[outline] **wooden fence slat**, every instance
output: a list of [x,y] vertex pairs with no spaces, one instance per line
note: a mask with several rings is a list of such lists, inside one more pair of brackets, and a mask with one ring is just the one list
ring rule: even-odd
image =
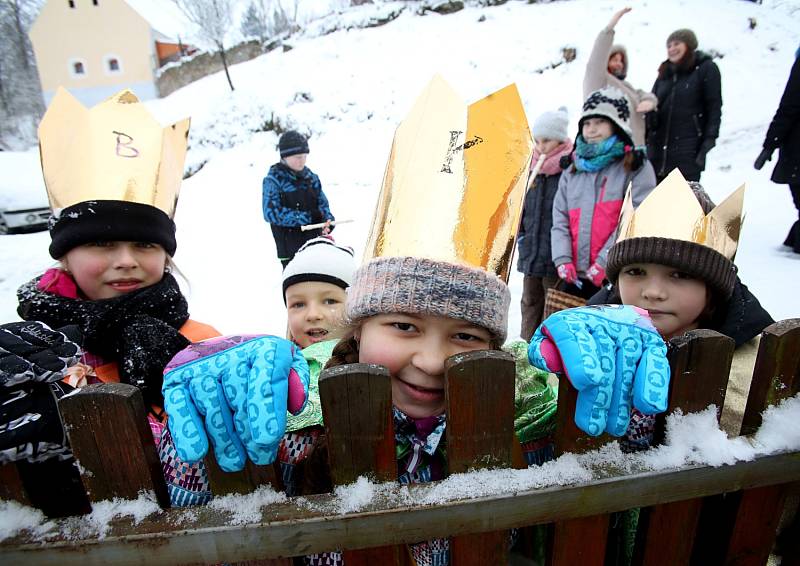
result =
[[779,401],[795,395],[800,387],[800,324],[800,317],[774,323],[763,331],[743,419],[741,434],[752,434],[761,426],[761,414],[768,405],[776,405]]
[[[800,387],[800,319],[790,319],[769,325],[762,334],[742,426],[743,432],[752,433],[761,423],[761,414],[766,407],[797,394]],[[777,533],[777,528],[790,486],[786,484],[743,491],[739,500],[733,524],[731,537],[725,552],[727,563],[746,564],[763,564],[774,544]]]
[[[353,482],[360,476],[368,476],[377,481],[397,481],[397,476],[390,376],[384,367],[366,364],[353,364],[326,369],[319,377],[320,397],[326,432],[331,475],[334,485],[345,485]],[[349,566],[368,566],[378,564],[401,565],[405,550],[400,544],[359,550],[345,550],[343,554],[345,563]]]
[[0,465],[0,499],[14,501],[26,505],[30,505],[30,500],[24,488],[21,476],[17,465],[13,463]]
[[[670,341],[668,355],[671,370],[670,395],[667,413],[658,417],[653,444],[660,444],[663,440],[666,416],[678,410],[688,413],[703,410],[710,404],[715,404],[719,409],[723,406],[734,347],[733,340],[714,331],[701,329],[689,332]],[[695,527],[699,523],[704,504],[702,498],[667,504],[641,509],[634,554],[634,564],[670,564],[685,563],[691,555],[695,539]]]
[[[445,387],[446,397],[448,473],[462,473],[473,469],[504,468],[512,467],[516,438],[514,434],[514,402],[515,364],[512,356],[504,352],[487,350],[455,355],[445,362]],[[510,541],[510,531],[504,530],[453,537],[450,542],[451,565],[464,566],[507,563]]]
[[238,472],[225,472],[219,466],[214,456],[213,449],[210,449],[204,460],[212,493],[216,496],[222,496],[232,494],[247,494],[253,491],[261,485],[270,485],[277,491],[283,491],[283,488],[277,463],[270,465],[258,466],[248,459],[244,469]]
[[[604,514],[566,521],[557,522],[551,528],[548,539],[548,547],[546,561],[549,566],[567,566],[578,563],[587,566],[603,564],[609,527],[609,516]],[[613,440],[611,436],[605,433],[593,438],[576,426],[574,418],[578,392],[569,382],[568,378],[563,376],[559,379],[558,406],[554,439],[556,457],[569,452],[579,454],[593,450]],[[592,552],[587,555],[586,548],[591,548]],[[575,544],[575,540],[580,540],[582,544]]]
[[136,499],[141,490],[153,492],[162,507],[169,507],[169,499],[160,461],[147,420],[141,393],[135,386],[116,383],[103,383],[81,388],[75,393],[61,399],[58,404],[74,455],[80,464],[82,479],[91,501],[95,502],[115,498]]

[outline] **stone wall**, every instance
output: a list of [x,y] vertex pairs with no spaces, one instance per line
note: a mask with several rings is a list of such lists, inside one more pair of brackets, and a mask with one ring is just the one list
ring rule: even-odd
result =
[[[159,74],[157,81],[159,96],[163,97],[182,87],[203,77],[224,70],[219,53],[203,52],[185,60],[179,64],[173,63],[164,68]],[[276,47],[279,43],[279,40],[263,46],[258,40],[252,40],[235,46],[226,50],[226,58],[229,66],[250,60]]]

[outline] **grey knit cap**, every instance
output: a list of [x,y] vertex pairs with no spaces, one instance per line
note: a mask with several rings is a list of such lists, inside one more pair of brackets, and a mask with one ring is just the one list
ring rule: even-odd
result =
[[507,335],[508,314],[510,303],[510,293],[506,284],[496,275],[481,269],[428,259],[409,257],[384,257],[371,260],[356,270],[353,283],[347,292],[346,314],[351,323],[373,315],[393,313],[426,314],[460,319],[487,329],[503,343]]
[[698,47],[698,41],[694,32],[690,29],[686,28],[682,28],[672,32],[668,37],[666,42],[667,46],[671,41],[679,41],[684,43],[690,51],[695,51]]

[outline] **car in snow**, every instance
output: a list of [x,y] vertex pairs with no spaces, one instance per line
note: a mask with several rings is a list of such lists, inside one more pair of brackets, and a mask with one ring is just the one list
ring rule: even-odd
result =
[[46,190],[42,175],[38,150],[23,152],[0,151],[0,234],[29,232],[45,230],[50,216],[50,212]]

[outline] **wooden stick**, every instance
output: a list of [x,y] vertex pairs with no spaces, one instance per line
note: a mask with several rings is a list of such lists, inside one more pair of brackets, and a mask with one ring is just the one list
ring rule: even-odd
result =
[[536,177],[541,169],[546,158],[546,154],[541,154],[539,158],[534,166],[531,170],[529,175],[529,179],[526,191],[532,188]]
[[334,220],[334,221],[318,223],[306,225],[301,226],[301,231],[308,231],[323,228],[327,226],[335,226],[339,224],[351,223],[355,221],[352,219],[348,219],[346,220]]

